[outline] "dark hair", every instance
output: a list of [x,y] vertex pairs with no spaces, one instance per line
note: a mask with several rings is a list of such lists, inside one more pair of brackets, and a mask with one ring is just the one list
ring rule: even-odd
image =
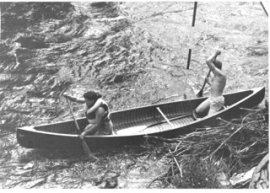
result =
[[214,60],[213,62],[216,67],[221,70],[222,68],[222,62],[221,62],[218,60]]
[[91,100],[95,100],[95,101],[103,96],[99,93],[94,91],[90,91],[85,93],[84,93],[83,97],[86,99]]

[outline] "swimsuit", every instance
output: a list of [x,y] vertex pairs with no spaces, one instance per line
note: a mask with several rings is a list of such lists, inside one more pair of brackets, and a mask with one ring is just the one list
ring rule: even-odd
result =
[[225,103],[225,99],[224,96],[220,96],[216,97],[210,96],[212,97],[209,97],[210,107],[208,115],[211,114],[215,113],[222,109],[223,108]]

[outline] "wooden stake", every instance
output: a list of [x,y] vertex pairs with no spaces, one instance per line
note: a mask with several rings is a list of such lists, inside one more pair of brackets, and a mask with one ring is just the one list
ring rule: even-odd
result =
[[189,69],[191,57],[191,53],[192,51],[193,50],[189,49],[188,56],[187,65],[187,69]]
[[[194,2],[194,8],[193,12],[192,27],[196,26],[195,25],[196,15],[197,6],[197,2]],[[191,55],[191,51],[193,50],[189,49],[188,55],[187,68],[188,70],[190,66]]]
[[197,2],[194,2],[194,7],[193,14],[192,27],[196,26],[195,25],[196,15],[197,6]]

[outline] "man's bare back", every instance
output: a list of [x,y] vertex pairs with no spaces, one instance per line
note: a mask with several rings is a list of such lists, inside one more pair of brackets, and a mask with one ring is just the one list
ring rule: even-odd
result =
[[225,87],[226,83],[226,75],[214,64],[216,61],[216,57],[222,53],[220,51],[216,51],[216,53],[208,58],[206,62],[208,66],[214,75],[214,76],[211,83],[211,96],[215,97],[220,96],[223,94],[223,91]]
[[212,78],[211,89],[211,96],[218,97],[216,96],[221,96],[223,93],[224,87],[225,89],[226,81],[226,76],[224,75],[214,75],[213,80]]

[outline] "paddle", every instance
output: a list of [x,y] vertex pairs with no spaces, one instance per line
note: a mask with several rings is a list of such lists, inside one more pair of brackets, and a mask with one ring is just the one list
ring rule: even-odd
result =
[[[92,153],[85,140],[79,137],[79,138],[81,141],[83,149],[85,153],[88,157],[89,159],[93,159],[98,160],[98,158],[92,154]],[[70,101],[66,98],[67,102],[69,106],[70,112],[74,120],[76,127],[78,135],[79,134],[81,133],[80,130],[80,128],[78,124],[77,120],[76,120],[71,107]]]
[[211,71],[210,69],[206,77],[202,87],[200,91],[198,92],[196,96],[198,97],[202,97],[203,95],[203,91],[207,81],[207,79],[209,76],[211,72]]

